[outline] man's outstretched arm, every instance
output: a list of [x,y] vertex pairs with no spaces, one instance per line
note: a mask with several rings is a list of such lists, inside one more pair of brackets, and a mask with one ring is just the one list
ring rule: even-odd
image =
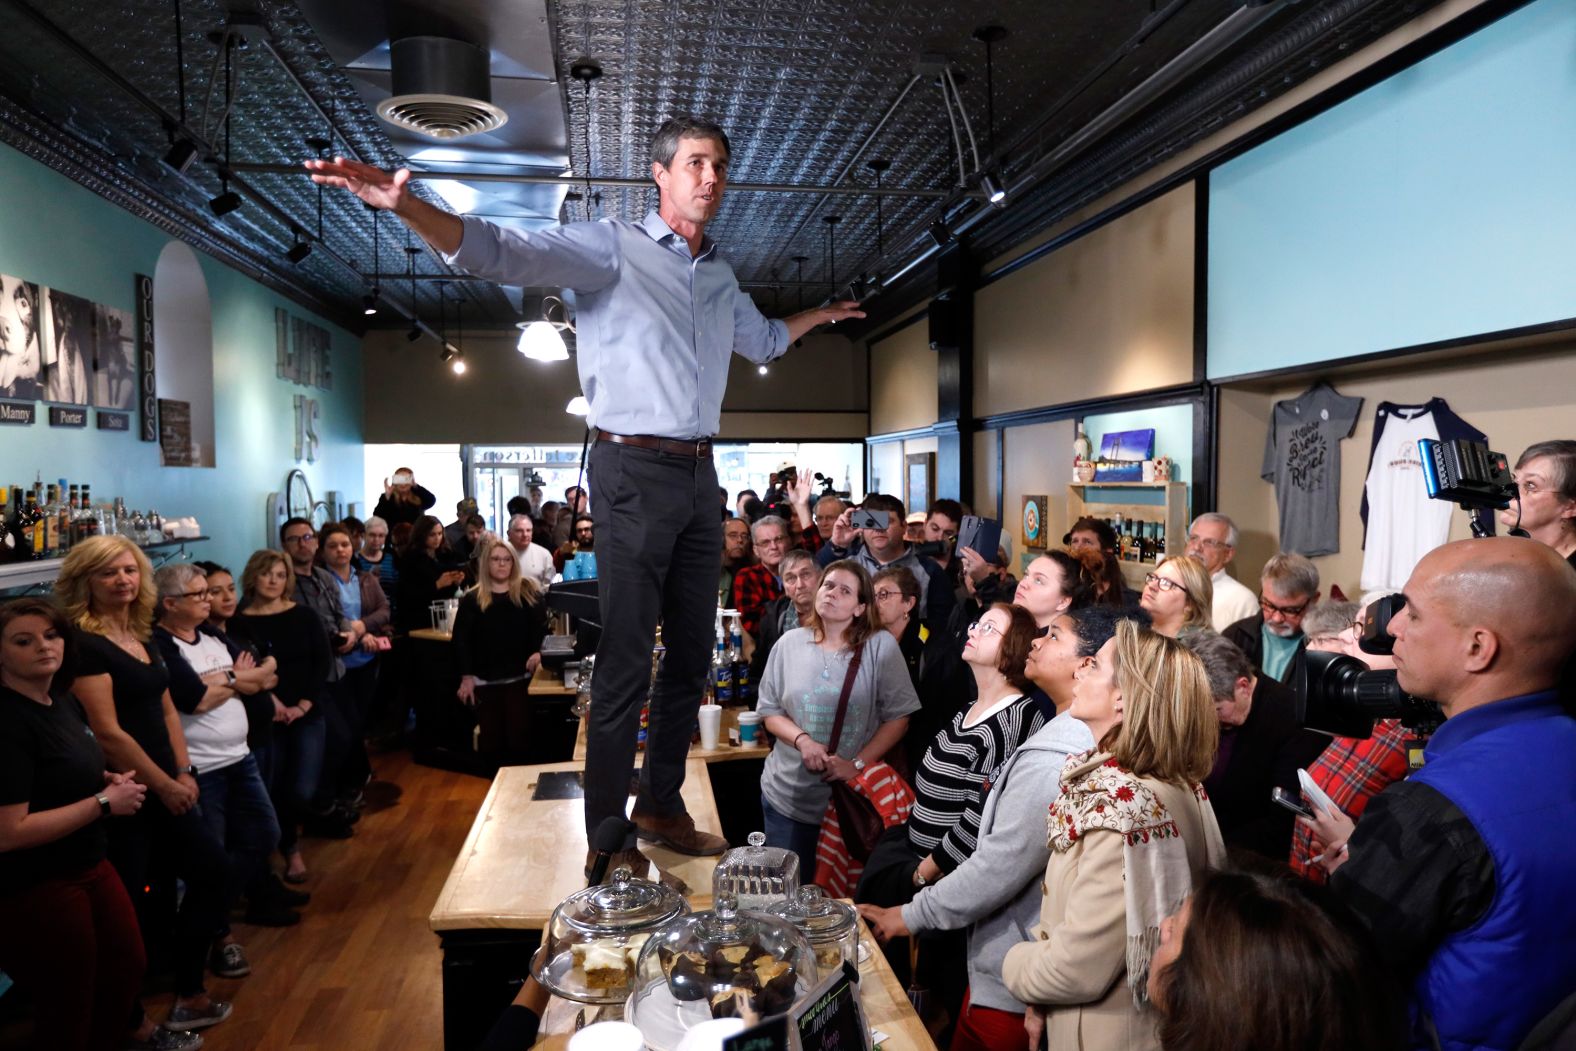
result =
[[372,207],[392,212],[414,232],[435,249],[449,256],[457,252],[463,237],[463,223],[459,217],[423,201],[408,190],[410,171],[401,169],[391,174],[375,167],[341,157],[331,160],[309,160],[304,163],[315,183],[346,189]]
[[832,323],[852,318],[862,318],[866,316],[860,308],[860,303],[853,301],[837,301],[824,306],[806,310],[783,319],[788,329],[788,338],[790,343],[796,341],[821,324]]

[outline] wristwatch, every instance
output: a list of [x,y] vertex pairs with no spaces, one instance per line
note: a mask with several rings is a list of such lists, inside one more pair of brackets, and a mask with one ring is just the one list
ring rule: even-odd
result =
[[232,669],[225,669],[226,683],[228,686],[233,688],[236,684],[237,680],[237,676]]
[[100,818],[109,817],[112,813],[110,801],[107,795],[101,793],[95,797],[100,809]]
[[852,760],[852,764],[856,772],[861,773],[866,769],[867,763],[861,758],[856,757]]
[[917,867],[912,876],[912,884],[917,888],[923,888],[928,885],[928,881]]
[[188,765],[184,772],[194,777],[194,778],[198,776],[198,768],[194,765]]

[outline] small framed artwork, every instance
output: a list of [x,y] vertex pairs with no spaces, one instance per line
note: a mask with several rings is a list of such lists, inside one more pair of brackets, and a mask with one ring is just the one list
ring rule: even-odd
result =
[[1021,521],[1024,548],[1031,550],[1043,550],[1047,548],[1047,528],[1048,495],[1040,495],[1024,495]]
[[1095,482],[1139,482],[1143,480],[1143,461],[1152,459],[1154,454],[1155,433],[1153,429],[1138,430],[1106,433],[1102,437],[1099,454],[1096,461]]
[[934,489],[935,453],[912,453],[905,455],[905,486],[904,503],[909,512],[923,512],[928,509],[932,499]]

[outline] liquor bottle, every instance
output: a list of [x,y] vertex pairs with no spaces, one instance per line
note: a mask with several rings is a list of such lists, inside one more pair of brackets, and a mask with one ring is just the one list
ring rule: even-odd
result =
[[73,520],[72,543],[74,544],[98,534],[99,524],[92,507],[90,485],[85,483],[81,486],[78,508]]
[[1153,523],[1145,523],[1140,538],[1140,553],[1139,560],[1143,563],[1155,563],[1155,553],[1153,535]]
[[1156,541],[1155,545],[1156,549],[1155,560],[1157,563],[1164,560],[1167,554],[1166,545],[1165,522],[1162,520],[1156,523]]
[[51,484],[48,489],[47,501],[42,509],[43,518],[42,523],[44,531],[43,558],[56,558],[61,556],[61,542],[59,530],[60,490],[58,486]]
[[[58,512],[58,528],[60,532],[62,547],[62,554],[69,550],[72,543],[72,524],[79,497],[79,485],[72,484]],[[62,489],[65,493],[65,479],[61,479]]]
[[732,663],[734,694],[735,703],[742,707],[753,707],[754,691],[750,675],[749,663],[744,656],[740,618],[734,617],[732,621],[728,655]]
[[724,638],[719,629],[711,665],[711,681],[716,705],[729,706],[734,702],[733,664],[727,657]]
[[18,509],[12,498],[12,487],[0,488],[0,563],[7,563],[17,560],[17,538],[15,532]]
[[35,493],[29,491],[26,495],[26,504],[22,513],[19,540],[19,548],[22,553],[21,557],[30,560],[40,558],[42,549],[42,538],[36,527],[41,519]]

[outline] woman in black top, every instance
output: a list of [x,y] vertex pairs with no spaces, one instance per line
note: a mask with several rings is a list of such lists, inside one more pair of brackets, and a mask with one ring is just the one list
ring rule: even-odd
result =
[[[145,955],[132,904],[118,876],[106,860],[105,817],[132,815],[141,807],[146,789],[126,774],[106,774],[103,754],[87,725],[80,704],[57,683],[71,626],[59,609],[45,600],[24,599],[0,606],[0,966],[30,994],[36,1011],[35,1048],[107,1049],[119,1047],[145,971]],[[151,1037],[152,1021],[147,1020],[142,1036]]]
[[[127,888],[149,888],[153,854],[185,884],[172,933],[161,925],[174,903],[146,892],[135,895],[145,945],[168,938],[177,995],[166,1028],[199,1029],[224,1021],[231,1011],[230,1004],[209,999],[203,984],[210,946],[233,903],[228,855],[195,811],[198,789],[181,725],[168,691],[168,674],[155,647],[148,643],[156,597],[149,561],[137,546],[124,536],[97,536],[74,546],[63,563],[54,589],[77,629],[75,675],[70,691],[79,699],[111,769],[130,773],[148,789],[147,805],[133,818],[111,826],[109,855]],[[174,896],[173,885],[160,891]]]
[[454,621],[452,645],[461,680],[457,694],[462,703],[475,706],[481,730],[480,750],[499,764],[527,762],[532,739],[528,685],[540,661],[540,649],[547,632],[547,614],[539,585],[521,574],[518,558],[507,543],[491,537],[479,543],[478,562],[486,576],[480,584],[462,597]]
[[409,546],[399,565],[399,601],[396,608],[398,630],[402,633],[431,626],[430,604],[438,599],[452,597],[452,590],[462,583],[465,575],[461,569],[444,567],[457,561],[447,544],[442,523],[433,516],[422,516],[413,527]]
[[295,577],[287,557],[275,550],[261,550],[252,555],[242,572],[242,609],[230,621],[232,632],[253,644],[260,656],[275,658],[278,681],[273,693],[284,707],[283,718],[276,724],[268,780],[271,795],[281,826],[280,852],[286,859],[285,881],[303,883],[308,875],[298,844],[299,825],[308,812],[322,775],[326,725],[317,705],[324,694],[331,660],[327,639],[316,613],[292,600]]
[[423,487],[415,483],[413,473],[409,468],[402,467],[397,469],[391,479],[385,482],[385,488],[374,509],[374,515],[384,520],[391,529],[398,524],[414,522],[436,503],[436,497]]

